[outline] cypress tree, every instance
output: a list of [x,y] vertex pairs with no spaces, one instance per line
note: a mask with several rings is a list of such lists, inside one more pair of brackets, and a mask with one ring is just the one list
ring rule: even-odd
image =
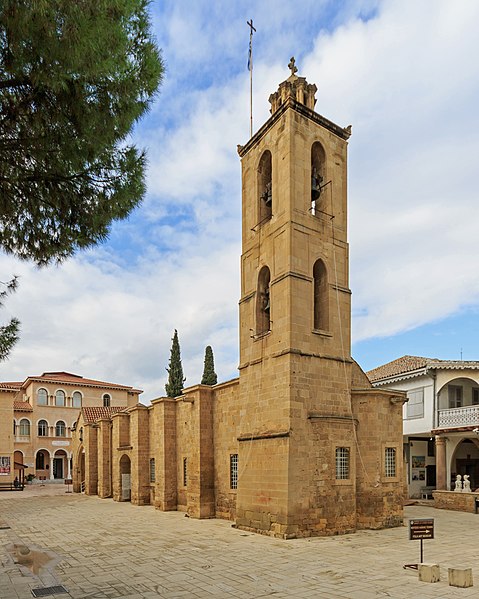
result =
[[177,331],[175,328],[172,340],[172,345],[170,355],[169,367],[166,369],[168,373],[168,381],[165,387],[166,393],[168,397],[176,397],[182,394],[183,388],[183,384],[186,380],[183,375],[183,370],[181,360],[180,348]]
[[211,346],[207,346],[205,350],[204,365],[203,378],[202,376],[201,384],[208,385],[217,385],[217,374],[215,373],[213,352]]

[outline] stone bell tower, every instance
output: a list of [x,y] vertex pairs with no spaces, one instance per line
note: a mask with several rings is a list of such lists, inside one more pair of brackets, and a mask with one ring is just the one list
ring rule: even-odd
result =
[[[314,111],[316,87],[298,75],[293,57],[289,65],[291,74],[270,97],[271,117],[245,145],[238,148],[242,164],[242,242],[240,320],[240,401],[242,406],[239,442],[239,484],[237,500],[237,526],[283,537],[307,536],[355,530],[354,424],[351,403],[350,315],[351,311],[348,275],[347,213],[347,143],[351,130],[335,124]],[[337,479],[338,448],[343,452],[345,476]]]

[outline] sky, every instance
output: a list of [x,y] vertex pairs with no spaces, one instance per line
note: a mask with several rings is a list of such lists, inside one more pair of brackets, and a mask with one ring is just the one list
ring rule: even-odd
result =
[[0,381],[16,381],[48,371],[67,371],[90,378],[143,388],[142,402],[164,395],[173,330],[178,329],[186,387],[201,382],[205,345],[212,345],[219,381],[237,377],[239,274],[241,246],[241,172],[236,147],[249,139],[248,20],[253,19],[253,120],[255,132],[269,117],[268,97],[289,74],[287,63],[294,54],[299,75],[318,86],[316,111],[343,127],[352,124],[348,167],[350,270],[352,297],[352,354],[365,371],[406,354],[449,359],[479,360],[479,275],[478,252],[479,194],[476,181],[479,171],[479,68],[479,2],[442,0],[309,0],[282,1],[154,0],[150,7],[153,29],[167,69],[156,103],[131,134],[135,144],[148,152],[147,194],[143,202],[127,220],[115,223],[105,244],[78,254],[61,265],[40,269],[0,253],[0,270],[4,281],[17,273],[20,285],[1,310],[0,323],[15,315],[22,321],[21,338],[7,361],[0,364]]

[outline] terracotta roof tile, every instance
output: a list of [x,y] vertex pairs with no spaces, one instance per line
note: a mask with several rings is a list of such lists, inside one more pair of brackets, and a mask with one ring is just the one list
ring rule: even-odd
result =
[[369,371],[366,374],[371,382],[375,382],[380,380],[423,368],[427,365],[430,359],[422,357],[406,355]]
[[81,376],[75,374],[62,371],[60,372],[54,371],[56,372],[45,372],[40,376],[29,376],[26,381],[31,380],[43,382],[57,382],[70,383],[79,386],[89,386],[125,390],[131,392],[137,392],[141,394],[142,390],[132,388],[131,386],[118,384],[91,379],[87,379]]
[[83,416],[85,423],[91,423],[101,418],[110,418],[114,414],[118,412],[127,410],[129,408],[125,407],[112,406],[110,407],[96,406],[98,407],[86,407],[82,408],[81,412]]
[[33,411],[33,409],[29,402],[23,401],[13,401],[14,412],[15,411]]
[[15,390],[15,391],[21,388],[22,384],[21,382],[0,382],[0,389]]

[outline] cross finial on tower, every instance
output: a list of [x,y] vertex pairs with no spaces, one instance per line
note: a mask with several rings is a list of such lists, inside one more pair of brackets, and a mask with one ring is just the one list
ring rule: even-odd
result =
[[288,67],[291,71],[291,76],[294,76],[295,74],[298,70],[296,66],[295,65],[295,60],[294,56],[292,57],[291,57]]

